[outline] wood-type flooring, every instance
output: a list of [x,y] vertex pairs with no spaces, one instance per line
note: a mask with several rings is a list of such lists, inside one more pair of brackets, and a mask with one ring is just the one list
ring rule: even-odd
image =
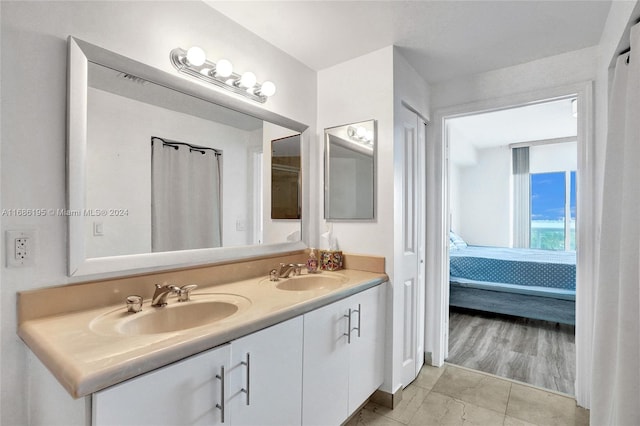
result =
[[526,383],[570,395],[574,395],[575,368],[575,327],[570,325],[456,308],[451,308],[449,323],[449,356],[446,362]]

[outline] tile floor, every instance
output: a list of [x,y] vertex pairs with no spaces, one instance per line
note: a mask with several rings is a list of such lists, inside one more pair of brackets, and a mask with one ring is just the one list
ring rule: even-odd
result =
[[588,410],[577,407],[573,398],[491,375],[448,364],[440,368],[425,366],[415,381],[404,390],[403,399],[395,410],[370,402],[344,426],[459,425],[474,425],[491,426],[495,425],[514,426],[539,425],[543,426],[560,425],[585,426],[589,424],[589,414]]

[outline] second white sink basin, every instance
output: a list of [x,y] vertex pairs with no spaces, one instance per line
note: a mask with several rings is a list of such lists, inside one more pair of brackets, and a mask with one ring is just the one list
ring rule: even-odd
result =
[[131,335],[138,335],[164,333],[182,331],[215,323],[225,319],[247,308],[252,303],[247,299],[239,295],[225,294],[197,294],[192,296],[192,300],[185,302],[170,299],[168,306],[155,308],[145,304],[141,312],[134,314],[125,312],[124,308],[116,310],[100,316],[91,323],[91,329],[98,332]]
[[283,279],[276,284],[276,289],[291,291],[301,291],[320,290],[324,289],[329,290],[340,287],[349,280],[344,275],[331,274],[320,274],[318,275],[301,275]]

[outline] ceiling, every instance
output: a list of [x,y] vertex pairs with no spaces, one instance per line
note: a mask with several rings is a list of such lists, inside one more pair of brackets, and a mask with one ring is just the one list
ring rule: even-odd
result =
[[476,164],[478,150],[509,145],[515,143],[526,142],[573,137],[577,135],[577,118],[573,116],[572,99],[568,98],[519,107],[483,113],[448,119],[447,124],[449,132],[450,150],[450,158],[453,163],[464,166]]
[[584,48],[598,44],[611,4],[610,0],[575,1],[571,0],[539,1],[336,1],[311,0],[303,1],[228,1],[204,0],[212,7],[313,69],[320,70],[390,45],[396,45],[411,64],[428,83],[434,83],[527,62],[541,58]]

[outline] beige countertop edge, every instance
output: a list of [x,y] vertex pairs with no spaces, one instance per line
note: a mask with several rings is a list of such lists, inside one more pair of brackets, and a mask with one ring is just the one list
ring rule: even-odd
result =
[[154,349],[143,355],[99,369],[84,368],[76,364],[72,355],[41,344],[40,332],[37,325],[41,320],[26,321],[18,328],[18,334],[27,345],[74,398],[80,398],[137,376],[178,361],[203,351],[208,350],[257,331],[298,316],[389,281],[385,273],[377,276],[319,296],[287,308],[274,311],[258,318],[248,319],[222,330],[217,330],[207,334],[192,336],[187,335],[179,342],[171,341],[164,347]]

